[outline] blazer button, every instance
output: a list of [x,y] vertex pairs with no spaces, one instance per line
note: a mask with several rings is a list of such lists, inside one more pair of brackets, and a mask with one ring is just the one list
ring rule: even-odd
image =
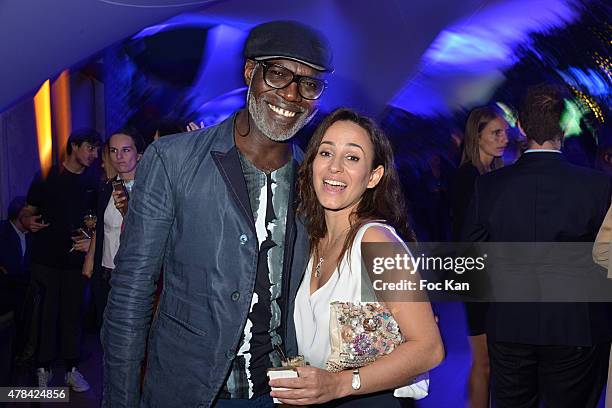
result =
[[235,358],[235,354],[234,350],[227,350],[225,354],[228,359],[233,359]]
[[245,245],[248,241],[248,238],[246,234],[243,234],[239,237],[241,245]]
[[236,291],[232,293],[231,298],[234,302],[238,301],[240,297],[240,293]]

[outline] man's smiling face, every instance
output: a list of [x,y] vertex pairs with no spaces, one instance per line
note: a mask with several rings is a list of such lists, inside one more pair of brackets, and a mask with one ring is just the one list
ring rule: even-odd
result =
[[[263,67],[254,61],[248,61],[244,72],[247,79],[251,77],[248,104],[249,113],[256,127],[269,139],[280,142],[290,139],[313,117],[316,112],[317,100],[308,100],[303,98],[298,91],[298,83],[292,82],[283,89],[276,89],[267,85],[263,77]],[[288,69],[298,75],[314,77],[321,76],[320,72],[304,64],[291,60],[280,59],[268,61],[269,63],[279,65]]]

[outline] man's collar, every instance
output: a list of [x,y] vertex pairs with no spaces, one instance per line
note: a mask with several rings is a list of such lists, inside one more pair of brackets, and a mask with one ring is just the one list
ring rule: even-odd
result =
[[14,223],[13,220],[10,220],[10,223],[15,231],[20,235],[25,235],[26,232],[25,231],[21,231]]
[[529,149],[525,151],[524,150],[524,154],[531,153],[556,153],[560,154],[563,153],[559,150],[555,149]]

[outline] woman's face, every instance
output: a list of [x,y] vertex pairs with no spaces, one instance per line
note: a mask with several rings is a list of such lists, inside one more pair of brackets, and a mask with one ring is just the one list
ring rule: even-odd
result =
[[137,151],[134,141],[130,136],[123,134],[113,134],[109,142],[109,153],[111,164],[117,172],[123,175],[127,175],[134,172],[138,161],[140,159],[140,155]]
[[313,163],[313,177],[314,189],[318,200],[325,209],[336,211],[347,209],[351,210],[358,204],[366,189],[375,187],[384,173],[384,169],[381,165],[372,170],[374,150],[369,136],[365,129],[350,121],[338,121],[328,128],[323,137]]
[[488,123],[481,132],[479,136],[479,147],[481,154],[483,153],[488,156],[497,157],[501,157],[508,143],[508,138],[507,134],[508,128],[508,124],[504,119],[497,117]]

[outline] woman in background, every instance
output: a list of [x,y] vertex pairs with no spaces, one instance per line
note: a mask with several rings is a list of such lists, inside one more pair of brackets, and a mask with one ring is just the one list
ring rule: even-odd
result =
[[[504,119],[502,113],[493,107],[485,106],[472,110],[467,120],[464,138],[464,148],[461,163],[451,182],[450,191],[453,232],[453,241],[461,241],[461,233],[467,209],[473,194],[476,177],[504,166],[502,157],[508,144],[508,124]],[[468,383],[469,408],[489,408],[489,364],[485,326],[487,303],[480,303],[465,303],[468,327],[469,340],[472,356],[472,363]]]
[[117,172],[112,165],[110,158],[109,145],[109,141],[106,141],[101,149],[101,166],[103,171],[102,174],[102,181],[106,182],[107,181],[112,179],[117,176]]
[[[82,271],[83,275],[92,278],[92,292],[96,310],[97,325],[101,324],[104,310],[110,288],[109,281],[114,265],[114,257],[119,247],[121,230],[123,218],[127,212],[128,197],[124,196],[126,191],[128,195],[133,184],[137,164],[145,147],[141,137],[134,129],[124,129],[113,134],[108,141],[108,158],[105,162],[105,172],[110,175],[113,170],[117,175],[101,184],[98,195],[96,231],[91,241],[89,250],[86,256]],[[113,190],[113,183],[118,181],[122,183],[125,191]]]

